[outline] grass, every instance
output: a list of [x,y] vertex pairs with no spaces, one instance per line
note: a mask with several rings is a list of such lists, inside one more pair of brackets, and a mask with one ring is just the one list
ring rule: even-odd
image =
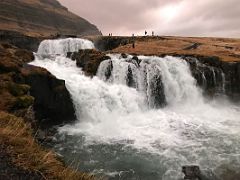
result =
[[[110,52],[117,53],[124,53],[144,55],[155,55],[159,56],[166,55],[188,55],[211,56],[215,56],[219,57],[222,61],[233,62],[240,62],[240,39],[220,38],[202,38],[180,37],[164,37],[164,35],[162,40],[157,37],[153,38],[154,37],[145,37],[145,40],[142,40],[142,37],[136,37],[135,48],[132,48],[132,44],[128,44],[124,46],[120,46]],[[201,45],[195,49],[188,50],[184,49],[194,44],[195,42]]]
[[58,159],[55,153],[52,151],[47,150],[40,146],[35,140],[32,134],[33,132],[31,128],[30,124],[26,123],[23,119],[7,113],[0,110],[0,143],[6,144],[8,148],[8,152],[12,158],[12,162],[17,166],[30,171],[35,172],[39,174],[45,179],[82,180],[94,180],[95,178],[91,175],[84,173],[78,172],[70,168],[64,166],[64,164],[60,161]]

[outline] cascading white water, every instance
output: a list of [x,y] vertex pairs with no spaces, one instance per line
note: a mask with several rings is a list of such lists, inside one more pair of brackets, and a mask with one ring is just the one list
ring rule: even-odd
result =
[[90,41],[88,40],[76,38],[69,38],[65,39],[47,40],[42,41],[38,49],[38,54],[43,55],[50,55],[57,54],[61,55],[64,54],[64,55],[68,52],[76,52],[80,49],[92,49],[94,48],[94,44]]
[[[167,57],[163,58],[155,57],[139,56],[141,63],[132,61],[130,56],[124,59],[117,55],[110,55],[111,60],[103,61],[98,70],[98,77],[90,78],[85,76],[81,70],[75,66],[75,62],[65,57],[68,48],[65,44],[48,41],[48,44],[55,44],[49,52],[46,42],[41,43],[38,53],[62,54],[50,59],[36,55],[36,60],[30,64],[44,67],[57,77],[66,81],[66,85],[71,94],[75,105],[78,121],[73,125],[66,125],[60,129],[60,133],[71,135],[64,144],[59,144],[58,151],[71,159],[72,154],[78,154],[83,168],[111,174],[117,177],[121,177],[122,173],[132,171],[143,179],[163,179],[168,180],[181,178],[181,166],[188,164],[197,164],[204,170],[211,170],[221,178],[221,169],[225,166],[234,171],[239,169],[240,165],[240,113],[239,108],[225,101],[206,101],[192,76],[187,63],[179,58]],[[164,108],[152,109],[148,107],[155,107],[155,95],[162,95],[162,92],[156,92],[158,86],[163,85],[165,99],[168,105]],[[77,44],[71,44],[72,50],[80,48]],[[83,47],[89,47],[89,42],[85,42]]]
[[[139,59],[141,59],[141,63],[138,65],[137,61],[132,60],[132,55],[127,58],[123,58],[119,55],[109,55],[111,58],[111,60],[107,60],[101,64],[98,71],[98,75],[102,80],[107,81],[114,84],[120,84],[129,85],[129,78],[132,79],[132,84],[137,90],[146,94],[148,101],[152,101],[153,96],[155,96],[150,92],[161,90],[157,84],[159,79],[163,85],[162,93],[165,97],[168,105],[175,105],[179,103],[186,103],[186,102],[194,104],[202,100],[200,90],[197,88],[195,79],[192,76],[187,62],[179,58],[169,57],[162,58],[156,57],[139,56]],[[110,76],[106,78],[106,73],[108,73],[110,67],[108,66],[112,66],[112,70]],[[154,105],[154,101],[149,103]],[[131,75],[128,75],[130,71]],[[161,98],[159,97],[154,97],[155,98]],[[155,107],[155,105],[152,106]]]

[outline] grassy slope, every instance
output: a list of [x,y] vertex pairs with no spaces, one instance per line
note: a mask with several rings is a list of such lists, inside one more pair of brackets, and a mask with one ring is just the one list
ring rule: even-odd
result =
[[69,168],[65,168],[62,162],[58,161],[56,154],[41,147],[36,141],[32,135],[33,133],[30,124],[26,123],[23,119],[7,113],[0,110],[0,143],[5,144],[8,148],[8,152],[12,158],[13,163],[18,166],[29,171],[34,172],[41,175],[44,179],[88,179],[94,179],[89,175],[77,172]]
[[[110,52],[119,53],[127,53],[143,55],[159,55],[159,56],[167,54],[168,55],[189,55],[212,56],[218,56],[221,60],[231,62],[240,61],[240,39],[220,38],[205,38],[183,37],[135,37],[135,48],[132,48],[132,44],[128,44],[117,48]],[[197,43],[200,45],[195,49],[190,49],[188,50],[184,49],[194,45],[192,44]]]
[[0,2],[0,30],[10,30],[20,32],[26,35],[35,36],[46,36],[55,35],[56,33],[65,34],[75,35],[98,34],[100,33],[97,28],[86,20],[70,12],[57,1],[55,0],[5,0]]

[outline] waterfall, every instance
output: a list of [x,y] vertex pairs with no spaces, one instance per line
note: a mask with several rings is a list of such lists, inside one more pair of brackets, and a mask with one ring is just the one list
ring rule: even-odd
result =
[[94,44],[91,41],[83,39],[73,38],[68,38],[66,39],[47,40],[42,41],[38,49],[38,50],[37,54],[44,55],[50,55],[57,54],[62,55],[60,54],[65,54],[68,52],[76,52],[80,49],[92,49],[94,48]]
[[[76,123],[59,128],[59,141],[55,148],[57,152],[63,155],[67,162],[73,162],[77,160],[76,167],[88,171],[102,173],[114,179],[119,179],[124,176],[128,178],[155,180],[155,179],[172,180],[181,178],[181,165],[194,164],[199,165],[204,172],[212,172],[221,180],[220,172],[225,166],[232,171],[239,171],[240,163],[240,120],[240,107],[223,100],[208,100],[202,94],[200,83],[206,80],[206,86],[210,86],[209,78],[216,82],[223,89],[225,78],[222,72],[212,68],[204,67],[200,64],[192,66],[190,62],[183,59],[168,56],[163,58],[152,56],[143,56],[133,57],[129,55],[125,58],[115,54],[110,54],[110,59],[102,62],[99,67],[97,76],[92,78],[85,76],[81,69],[76,66],[76,62],[66,58],[66,52],[71,51],[76,51],[80,48],[93,48],[93,44],[87,40],[48,40],[41,43],[37,54],[35,54],[35,60],[30,64],[45,68],[58,78],[64,80],[74,102],[77,118]],[[38,54],[51,54],[52,56],[42,56]],[[212,175],[209,179],[214,179]]]
[[222,69],[201,63],[198,59],[194,58],[188,58],[185,60],[190,63],[191,69],[193,76],[197,81],[197,85],[203,89],[205,93],[206,92],[211,91],[212,93],[225,94],[225,89],[226,83],[225,78],[225,74],[224,74]]
[[189,65],[186,61],[180,58],[168,57],[163,58],[152,56],[149,57],[145,56],[141,56],[137,57],[142,60],[139,64],[130,56],[123,58],[119,55],[109,55],[111,58],[111,60],[107,60],[101,64],[98,70],[98,77],[101,79],[110,83],[118,84],[122,84],[136,89],[143,94],[144,94],[150,107],[160,107],[166,103],[170,105],[189,102],[190,103],[197,103],[201,98],[201,91],[197,88],[195,79],[192,77]]

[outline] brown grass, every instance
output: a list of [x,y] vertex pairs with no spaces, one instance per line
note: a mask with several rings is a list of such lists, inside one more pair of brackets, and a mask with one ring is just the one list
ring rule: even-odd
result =
[[4,112],[0,111],[0,142],[6,144],[8,148],[8,152],[12,158],[13,163],[22,168],[42,175],[43,179],[47,179],[80,180],[91,180],[95,179],[93,176],[75,171],[73,169],[64,167],[63,163],[58,160],[56,154],[53,152],[45,149],[38,145],[35,140],[32,134],[31,126],[22,119]]
[[[126,53],[144,55],[155,55],[159,56],[166,55],[189,55],[210,56],[217,56],[223,61],[233,62],[240,61],[240,39],[220,38],[205,38],[183,37],[163,37],[162,39],[149,37],[145,37],[145,41],[142,40],[142,37],[136,37],[135,48],[132,48],[131,44],[119,47],[110,52],[117,53]],[[188,47],[196,43],[200,43],[201,45],[195,49],[187,50],[184,49]]]

